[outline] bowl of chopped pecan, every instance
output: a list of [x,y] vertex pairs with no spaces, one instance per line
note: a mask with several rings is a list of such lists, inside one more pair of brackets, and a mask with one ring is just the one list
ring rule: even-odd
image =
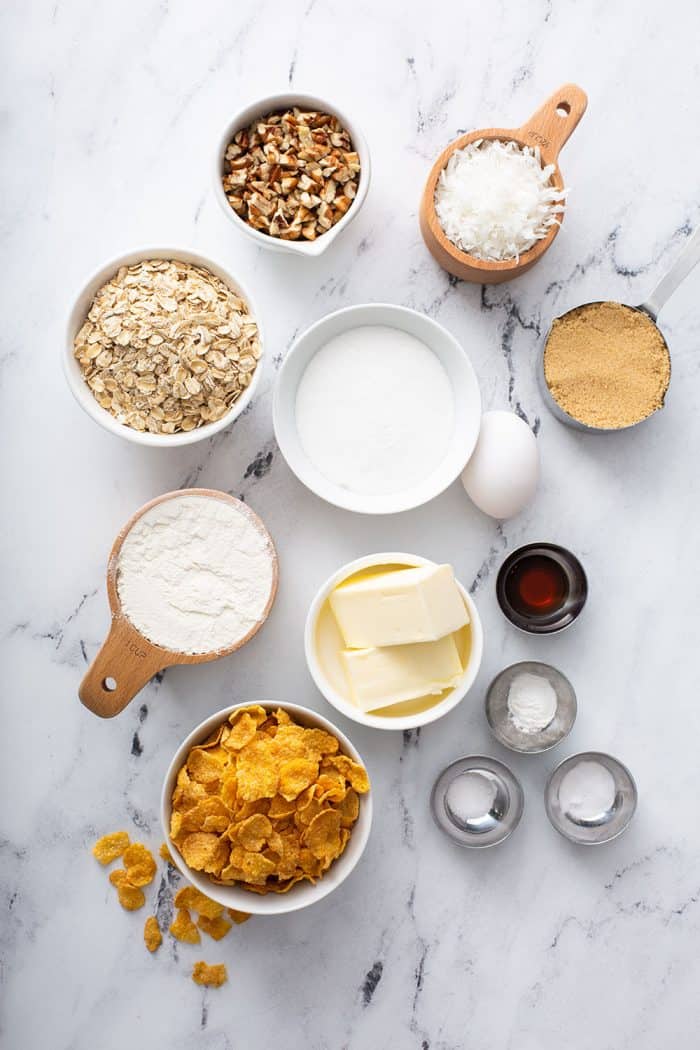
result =
[[262,339],[259,318],[247,290],[222,266],[189,249],[145,248],[114,258],[95,271],[84,284],[70,312],[63,354],[64,372],[73,395],[88,415],[106,430],[139,444],[163,447],[184,445],[208,438],[230,425],[251,401],[261,374]]
[[233,224],[257,243],[271,250],[313,256],[320,255],[357,214],[367,194],[370,177],[370,160],[367,144],[359,128],[334,106],[314,96],[298,94],[282,94],[265,98],[243,109],[228,124],[220,140],[216,156],[214,178],[215,194],[224,212]]

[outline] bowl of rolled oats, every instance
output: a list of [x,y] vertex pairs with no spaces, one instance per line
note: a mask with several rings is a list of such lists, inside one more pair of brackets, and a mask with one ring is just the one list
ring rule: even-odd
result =
[[219,142],[215,160],[214,183],[215,195],[228,219],[255,242],[271,250],[311,256],[320,255],[357,214],[367,194],[370,177],[370,160],[367,144],[357,125],[324,99],[302,94],[283,94],[267,97],[243,109],[229,122]]
[[248,292],[222,266],[192,251],[177,249],[149,248],[131,252],[107,262],[87,280],[69,316],[63,366],[71,390],[82,408],[104,428],[135,443],[164,447],[189,444],[209,437],[231,424],[250,402],[259,381],[262,340],[259,320]]

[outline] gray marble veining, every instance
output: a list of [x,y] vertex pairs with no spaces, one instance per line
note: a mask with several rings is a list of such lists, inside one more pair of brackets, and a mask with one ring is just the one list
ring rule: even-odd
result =
[[[700,911],[697,751],[700,723],[697,689],[698,344],[697,276],[689,279],[661,315],[674,362],[667,408],[643,428],[611,438],[575,434],[550,418],[537,391],[534,362],[552,316],[598,296],[640,303],[698,223],[698,6],[688,0],[576,4],[573,0],[443,4],[324,0],[88,3],[8,0],[0,13],[4,85],[0,385],[4,439],[3,583],[0,616],[4,671],[0,901],[0,1043],[4,1050],[121,1050],[125,1047],[320,1050],[646,1050],[697,1043]],[[220,943],[194,948],[167,940],[153,959],[140,936],[146,912],[124,914],[89,849],[96,836],[121,827],[157,847],[159,790],[171,752],[196,722],[233,699],[288,698],[331,714],[364,754],[374,783],[376,823],[365,858],[341,890],[305,912],[245,924]],[[322,503],[299,485],[275,449],[270,390],[292,336],[332,309],[368,300],[388,300],[428,312],[462,340],[476,367],[486,407],[512,407],[538,432],[544,475],[535,504],[502,526],[478,514],[457,484],[427,507],[383,520],[354,517]],[[132,446],[99,430],[72,401],[59,370],[66,312],[84,275],[104,258],[144,243],[192,245],[242,274],[260,302],[267,336],[263,383],[252,407],[231,429],[204,445],[168,452]],[[186,485],[216,486],[246,499],[266,522],[279,548],[282,584],[269,624],[242,652],[215,664],[167,670],[114,722],[102,723],[79,706],[76,685],[108,628],[105,559],[117,529],[147,498]],[[469,698],[443,721],[420,731],[388,735],[345,723],[314,689],[303,659],[303,619],[319,583],[342,562],[379,549],[404,549],[451,562],[479,606],[487,636],[483,668]],[[587,89],[590,108],[561,158],[571,193],[563,230],[542,263],[514,284],[485,288],[458,283],[436,267],[416,226],[420,191],[433,157],[460,129],[521,123],[556,85],[572,79]],[[361,215],[319,260],[276,256],[252,246],[224,221],[209,187],[212,150],[232,109],[289,85],[337,100],[364,127],[373,155],[373,183]],[[567,754],[590,748],[609,750],[630,766],[640,787],[640,809],[625,836],[606,847],[582,852],[548,825],[541,796],[548,773]],[[577,625],[560,638],[526,639],[508,626],[495,604],[494,577],[506,552],[537,538],[563,543],[582,558],[592,584],[588,606]],[[442,766],[470,751],[506,758],[525,786],[525,813],[517,832],[497,850],[464,852],[442,837],[429,816],[429,789]],[[500,667],[527,658],[552,662],[572,680],[581,706],[567,743],[545,756],[512,756],[492,742],[482,713],[484,690]],[[188,977],[196,958],[227,962],[231,981],[221,990],[198,989]],[[166,871],[151,888],[150,904],[167,924],[179,877]]]

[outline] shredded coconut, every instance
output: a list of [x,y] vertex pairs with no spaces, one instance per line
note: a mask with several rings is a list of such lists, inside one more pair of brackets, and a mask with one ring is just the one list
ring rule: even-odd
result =
[[479,140],[453,153],[440,175],[435,196],[436,213],[446,236],[457,248],[479,259],[497,261],[516,259],[547,234],[551,226],[559,222],[557,215],[564,210],[563,202],[569,190],[559,190],[550,183],[555,165],[542,166],[539,148],[521,147],[514,141]]
[[188,653],[214,652],[228,647],[244,637],[261,620],[273,586],[273,558],[269,538],[242,509],[214,497],[188,495],[173,498],[156,505],[137,520],[123,542],[117,565],[117,587],[124,614],[147,639],[170,650]]

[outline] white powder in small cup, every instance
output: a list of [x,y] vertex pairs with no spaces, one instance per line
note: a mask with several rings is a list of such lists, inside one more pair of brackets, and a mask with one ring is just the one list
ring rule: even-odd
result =
[[468,770],[454,777],[447,790],[445,800],[449,814],[460,824],[465,825],[472,821],[479,820],[487,816],[493,804],[497,791],[496,786],[492,779],[485,776],[477,770]]
[[546,728],[554,719],[557,709],[557,694],[549,680],[542,675],[522,671],[514,677],[510,685],[507,700],[508,713],[516,728],[521,732],[528,734],[539,732]]
[[123,541],[117,564],[117,589],[125,617],[151,642],[173,651],[191,654],[216,652],[240,641],[261,621],[274,587],[274,551],[268,535],[246,509],[215,497],[183,494],[157,504],[137,520]]
[[594,821],[605,816],[613,807],[616,795],[616,789],[614,777],[606,766],[597,761],[588,759],[580,761],[567,771],[559,787],[558,793],[559,803],[563,811],[575,821]]

